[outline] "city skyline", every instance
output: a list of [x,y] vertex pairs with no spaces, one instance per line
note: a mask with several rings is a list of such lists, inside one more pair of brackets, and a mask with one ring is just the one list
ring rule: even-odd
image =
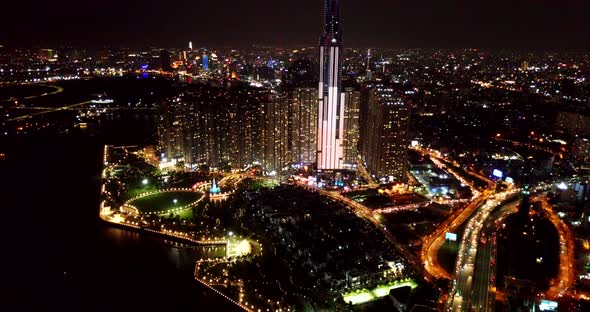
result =
[[[0,44],[29,45],[46,45],[50,43],[70,44],[82,46],[127,45],[131,46],[154,45],[169,47],[180,47],[191,41],[197,46],[248,46],[254,43],[276,46],[315,45],[321,23],[317,17],[321,15],[323,2],[319,0],[307,0],[294,2],[262,0],[253,4],[240,1],[202,4],[181,0],[170,6],[163,6],[153,2],[141,5],[104,0],[83,15],[77,12],[77,4],[72,0],[59,0],[48,3],[39,1],[6,3],[7,11],[27,12],[25,16],[7,15],[0,22],[0,26],[13,31],[0,33]],[[589,4],[582,1],[496,1],[492,4],[470,1],[441,2],[428,0],[417,2],[397,2],[381,0],[370,0],[362,2],[348,1],[344,3],[342,17],[346,26],[346,44],[351,47],[428,47],[555,48],[589,48],[590,35],[587,31],[590,26],[587,14],[590,10]],[[276,25],[281,25],[281,36],[276,36]]]
[[[85,10],[72,0],[33,3],[9,3],[9,17],[0,21],[0,55],[0,171],[7,186],[0,202],[8,214],[9,253],[16,255],[7,279],[11,310],[54,310],[235,311],[363,311],[425,312],[590,311],[590,51],[568,50],[563,46],[588,46],[589,7],[581,0],[449,1],[324,0],[231,2],[129,2],[105,0]],[[443,48],[452,45],[522,47],[527,49]],[[392,45],[431,45],[439,48],[388,48]],[[39,300],[20,300],[20,291]],[[534,53],[535,46],[553,46]]]

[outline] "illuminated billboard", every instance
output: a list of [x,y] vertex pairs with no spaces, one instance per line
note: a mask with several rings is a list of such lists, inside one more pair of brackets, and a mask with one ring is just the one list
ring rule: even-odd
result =
[[447,232],[445,236],[445,239],[452,241],[457,241],[457,234],[453,233]]
[[554,301],[545,300],[541,300],[540,304],[539,305],[539,310],[542,311],[557,311],[558,303]]
[[497,169],[493,169],[492,175],[495,177],[500,178],[504,177],[503,176],[503,172]]

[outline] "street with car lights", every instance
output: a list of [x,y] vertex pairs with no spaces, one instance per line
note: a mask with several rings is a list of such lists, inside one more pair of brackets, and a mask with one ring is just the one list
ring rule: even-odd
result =
[[[496,191],[497,185],[491,180],[474,172],[466,171],[462,175],[446,160],[431,150],[418,150],[424,154],[429,155],[434,164],[451,174],[462,183],[469,186],[474,196],[461,208],[456,210],[430,234],[423,238],[420,259],[427,279],[448,279],[452,281],[451,289],[446,301],[445,311],[468,311],[472,309],[483,311],[493,310],[498,292],[496,288],[497,230],[503,220],[518,210],[520,190],[510,183],[503,191]],[[546,298],[555,299],[566,294],[575,281],[574,276],[574,240],[570,229],[552,209],[544,196],[537,196],[534,201],[541,201],[544,213],[554,225],[560,235],[560,261],[559,274],[545,294]],[[359,216],[373,223],[398,250],[406,251],[389,232],[381,221],[377,212],[335,191],[313,188],[320,193],[346,205]],[[445,270],[438,259],[439,251],[446,241],[446,233],[456,233],[463,225],[465,229],[459,243],[459,250],[453,273]],[[478,188],[473,181],[465,178],[465,173],[486,183],[486,188]],[[405,253],[410,263],[414,264],[418,261],[413,259],[410,253]]]
[[473,184],[463,178],[453,170],[443,163],[434,152],[427,150],[419,150],[419,152],[429,155],[432,161],[439,167],[444,169],[450,173],[462,183],[469,185],[472,190],[473,196],[471,200],[463,209],[459,209],[453,212],[446,221],[440,224],[434,232],[424,238],[421,253],[421,258],[424,264],[425,271],[431,276],[435,278],[440,278],[451,279],[452,275],[442,267],[438,260],[438,254],[440,249],[446,240],[445,237],[446,233],[453,233],[472,215],[485,199],[489,198],[493,193],[495,189],[495,183],[488,179],[475,173],[467,172],[481,180],[486,181],[487,187],[483,192],[479,192]]
[[491,290],[495,289],[495,267],[497,259],[496,252],[496,230],[500,223],[508,216],[516,212],[520,201],[514,201],[502,206],[486,219],[482,231],[477,252],[474,270],[472,299],[471,307],[479,311],[489,311],[493,310],[493,305],[495,301],[495,292]]
[[[374,224],[375,226],[394,247],[399,251],[404,254],[409,263],[416,271],[421,272],[422,268],[420,261],[389,232],[376,213],[364,205],[353,200],[335,191],[329,191],[322,189],[312,188],[321,194],[343,204],[354,212],[358,216]],[[303,187],[310,188],[308,185]]]
[[573,285],[575,281],[574,272],[575,268],[574,237],[571,230],[559,216],[554,211],[545,196],[538,196],[533,200],[538,200],[541,204],[542,209],[546,216],[553,224],[559,235],[559,264],[558,275],[554,278],[551,286],[545,293],[546,297],[552,299],[563,296]]
[[488,198],[484,204],[480,206],[476,213],[468,222],[463,236],[461,242],[454,273],[454,277],[450,294],[446,306],[446,311],[464,311],[468,310],[471,304],[471,294],[473,287],[474,269],[480,235],[484,223],[489,218],[493,211],[510,198],[518,194],[518,190],[511,187],[505,191],[498,193],[492,198]]

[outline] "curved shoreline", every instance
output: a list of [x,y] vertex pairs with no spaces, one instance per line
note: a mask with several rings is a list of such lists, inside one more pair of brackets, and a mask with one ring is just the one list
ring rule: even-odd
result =
[[[105,202],[101,201],[99,208],[99,217],[104,223],[117,228],[143,234],[153,235],[154,237],[166,239],[176,242],[187,244],[190,246],[215,246],[226,245],[226,252],[225,256],[217,258],[210,258],[197,260],[195,267],[195,271],[200,261],[220,261],[225,262],[230,260],[228,253],[230,242],[230,238],[220,237],[221,238],[196,239],[193,235],[183,232],[161,229],[152,229],[141,225],[140,221],[127,221],[119,215],[115,216],[111,215],[111,211],[110,207],[105,207]],[[204,183],[195,189],[172,188],[164,191],[196,192],[201,193],[201,197],[197,200],[174,211],[189,209],[195,206],[204,199],[208,197],[206,189],[212,183]],[[254,310],[238,302],[199,278],[196,274],[192,274],[195,281],[213,291],[224,299],[233,304],[238,308],[249,312]],[[149,213],[142,213],[135,207],[130,204],[134,200],[156,194],[163,191],[142,193],[127,201],[119,208],[137,216],[145,214],[158,214],[153,212]],[[108,151],[109,145],[105,145],[103,152],[103,172],[100,179],[101,193],[105,192],[105,176],[104,172],[105,168],[108,164]],[[221,198],[226,198],[230,193],[217,194],[214,199]]]
[[134,232],[142,234],[146,234],[151,235],[155,237],[168,239],[176,242],[188,244],[194,246],[201,246],[224,245],[228,242],[224,240],[211,241],[211,242],[202,241],[198,241],[190,238],[172,234],[167,233],[129,224],[125,224],[111,221],[99,216],[99,219],[106,224],[117,228]]

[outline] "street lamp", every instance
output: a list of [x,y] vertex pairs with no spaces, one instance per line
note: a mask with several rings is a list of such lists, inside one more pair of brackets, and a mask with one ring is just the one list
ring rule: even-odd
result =
[[174,204],[177,204],[178,200],[177,199],[173,199]]
[[147,185],[149,182],[147,178],[145,178],[142,180],[142,184],[144,185]]

